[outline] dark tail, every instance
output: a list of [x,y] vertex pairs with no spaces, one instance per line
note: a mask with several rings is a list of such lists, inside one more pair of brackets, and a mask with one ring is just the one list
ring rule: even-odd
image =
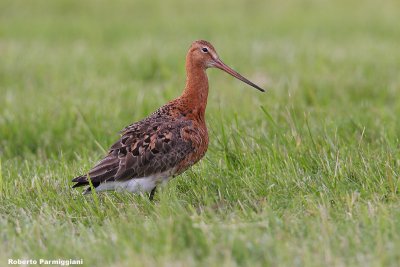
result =
[[[87,180],[87,175],[81,175],[83,176],[74,177],[76,178],[72,179],[72,183],[73,182],[77,183],[73,185],[72,188],[75,188],[84,186],[88,186],[83,193],[84,194],[88,194],[90,193],[92,188],[88,185],[90,185],[88,179]],[[95,187],[99,186],[100,182],[92,182],[94,188],[97,188]]]
[[77,183],[73,185],[72,188],[75,188],[83,186],[89,185],[89,183],[87,179],[87,176],[85,175],[81,175],[83,176],[74,177],[76,178],[72,179],[72,182]]

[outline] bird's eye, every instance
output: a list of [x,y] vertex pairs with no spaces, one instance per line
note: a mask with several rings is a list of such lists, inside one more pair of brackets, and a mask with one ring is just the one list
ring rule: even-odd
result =
[[209,50],[205,47],[203,47],[202,50],[202,52],[207,53],[208,51]]

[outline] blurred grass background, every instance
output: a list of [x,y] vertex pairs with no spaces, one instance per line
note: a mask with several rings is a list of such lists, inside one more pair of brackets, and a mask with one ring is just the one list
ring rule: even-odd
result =
[[[190,265],[263,266],[396,266],[400,261],[400,166],[400,100],[400,30],[398,23],[400,5],[398,1],[315,1],[159,1],[4,1],[0,1],[0,171],[0,266],[5,265],[8,258],[83,258],[85,265],[142,266]],[[266,94],[261,94],[220,71],[209,70],[210,92],[207,116],[211,142],[206,158],[191,170],[168,184],[152,204],[140,196],[101,194],[97,200],[70,189],[70,178],[88,170],[117,138],[117,132],[125,126],[146,116],[164,103],[180,94],[185,83],[184,58],[191,41],[205,39],[213,43],[223,60],[251,80],[269,89]]]

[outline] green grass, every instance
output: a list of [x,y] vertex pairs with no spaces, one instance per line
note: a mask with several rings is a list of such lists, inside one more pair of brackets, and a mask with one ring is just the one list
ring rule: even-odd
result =
[[[164,1],[156,5],[150,1],[7,1],[0,1],[0,264],[5,267],[9,258],[83,259],[86,266],[397,266],[400,261],[400,53],[399,2],[394,0],[380,1],[243,1]],[[86,197],[71,188],[71,178],[88,170],[117,138],[117,132],[125,126],[146,116],[161,105],[180,94],[185,82],[184,63],[186,51],[192,41],[200,38],[212,41],[224,61],[255,82],[270,89],[265,95],[217,70],[209,70],[210,92],[207,115],[211,144],[205,158],[189,171],[172,181],[158,193],[153,204],[146,197],[109,193]]]

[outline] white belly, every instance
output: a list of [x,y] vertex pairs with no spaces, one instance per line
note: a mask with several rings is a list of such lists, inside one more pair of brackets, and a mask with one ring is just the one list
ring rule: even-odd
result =
[[96,192],[109,191],[109,190],[122,191],[127,191],[132,193],[136,193],[151,192],[158,184],[162,183],[166,183],[169,179],[171,175],[171,171],[167,171],[165,172],[150,176],[141,178],[136,178],[125,181],[117,181],[101,183],[100,185],[96,187]]

